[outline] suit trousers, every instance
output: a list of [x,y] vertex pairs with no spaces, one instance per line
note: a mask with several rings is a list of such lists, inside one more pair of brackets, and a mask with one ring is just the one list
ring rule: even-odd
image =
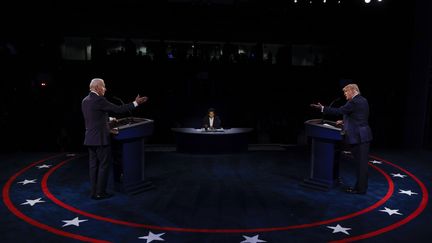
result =
[[104,146],[88,146],[89,154],[89,168],[91,188],[91,195],[101,194],[106,193],[107,184],[108,182],[109,172],[112,160],[111,155],[111,147],[108,145]]
[[367,143],[353,144],[351,146],[351,152],[355,161],[356,175],[357,180],[354,188],[360,192],[366,192],[368,187],[368,171],[369,151],[369,147],[370,143],[368,141]]

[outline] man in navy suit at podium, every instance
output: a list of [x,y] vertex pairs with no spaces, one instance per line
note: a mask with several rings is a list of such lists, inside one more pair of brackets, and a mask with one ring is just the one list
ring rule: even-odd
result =
[[90,85],[90,92],[82,101],[82,110],[85,122],[85,134],[84,145],[88,146],[89,156],[89,167],[91,187],[91,198],[97,200],[111,197],[113,195],[106,191],[111,161],[110,132],[109,122],[110,118],[108,113],[115,113],[119,114],[123,113],[127,113],[139,105],[147,101],[148,97],[141,97],[138,95],[133,102],[119,106],[110,102],[104,97],[106,90],[104,80],[97,78],[91,80]]
[[369,111],[369,107],[367,99],[360,95],[360,90],[356,84],[348,84],[343,89],[344,94],[347,101],[344,105],[338,108],[324,106],[319,103],[315,104],[311,104],[312,107],[320,109],[324,114],[343,115],[343,121],[337,121],[337,125],[343,125],[344,142],[349,145],[351,152],[356,164],[356,171],[357,181],[354,187],[348,187],[345,192],[357,194],[365,194],[368,187],[368,166],[369,146],[372,139],[372,133],[368,123]]

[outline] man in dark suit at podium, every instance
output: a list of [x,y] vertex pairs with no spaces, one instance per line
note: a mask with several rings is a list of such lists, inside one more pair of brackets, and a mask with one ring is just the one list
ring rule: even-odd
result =
[[110,132],[109,122],[110,118],[107,113],[115,113],[119,114],[123,113],[127,113],[139,105],[147,101],[148,97],[141,97],[138,95],[133,102],[119,106],[108,101],[104,96],[106,90],[104,80],[97,78],[91,80],[90,85],[90,92],[82,101],[82,110],[85,122],[85,134],[84,145],[88,146],[89,156],[89,165],[91,188],[91,198],[97,200],[111,197],[113,195],[106,191],[111,161]]
[[207,110],[209,111],[208,112],[207,114],[203,119],[202,126],[203,128],[212,130],[213,129],[220,129],[221,127],[221,121],[219,117],[215,114],[215,109],[211,108]]
[[319,103],[315,104],[311,104],[312,107],[320,109],[324,114],[343,115],[343,121],[337,121],[338,126],[343,124],[344,142],[349,145],[351,152],[356,164],[356,171],[357,181],[354,187],[348,187],[345,192],[357,194],[365,194],[368,186],[368,166],[369,146],[372,139],[372,133],[368,123],[369,111],[369,107],[367,99],[360,95],[360,90],[356,84],[349,84],[342,88],[347,101],[343,106],[336,108],[324,106]]

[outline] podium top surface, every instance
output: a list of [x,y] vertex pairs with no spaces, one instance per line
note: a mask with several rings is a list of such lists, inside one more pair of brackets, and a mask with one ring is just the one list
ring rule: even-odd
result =
[[139,126],[145,124],[149,124],[154,122],[153,120],[145,118],[133,117],[128,117],[124,118],[121,118],[114,122],[112,122],[112,128],[120,130],[133,127]]
[[319,119],[311,119],[306,121],[305,124],[315,126],[329,129],[339,131],[343,130],[341,128],[336,126],[336,122],[327,120]]
[[247,133],[252,131],[254,129],[250,128],[237,128],[223,129],[206,130],[202,128],[197,129],[195,128],[171,128],[172,131],[180,133],[193,134],[211,135],[215,135],[234,134]]

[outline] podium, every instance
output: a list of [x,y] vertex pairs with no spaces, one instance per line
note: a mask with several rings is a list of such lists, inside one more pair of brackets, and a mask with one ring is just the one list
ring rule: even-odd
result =
[[214,154],[233,153],[246,152],[248,149],[248,141],[249,133],[254,129],[250,128],[240,128],[218,129],[210,130],[190,128],[170,128],[175,133],[176,139],[176,151],[182,153],[205,154]]
[[339,177],[339,166],[338,161],[335,161],[336,153],[335,148],[343,138],[342,133],[342,129],[337,127],[336,126],[335,122],[318,119],[305,121],[305,127],[306,135],[311,138],[311,162],[310,177],[304,180],[302,184],[304,186],[322,190],[328,190],[336,185]]
[[117,149],[118,155],[120,162],[114,166],[114,178],[115,182],[119,183],[122,190],[129,194],[137,194],[146,190],[153,188],[152,182],[145,180],[145,153],[144,148],[145,142],[145,138],[151,135],[154,129],[154,124],[153,120],[135,117],[127,117],[125,118],[119,119],[115,122],[111,123],[111,130],[113,134],[114,144],[113,148],[117,147]]

